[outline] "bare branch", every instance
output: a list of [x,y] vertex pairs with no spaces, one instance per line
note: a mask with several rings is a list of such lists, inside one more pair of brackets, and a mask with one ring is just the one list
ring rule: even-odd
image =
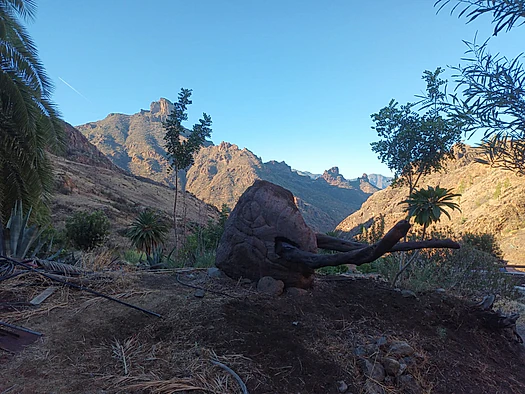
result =
[[380,241],[372,245],[365,245],[361,248],[344,253],[329,255],[319,255],[314,253],[303,251],[282,239],[276,239],[276,244],[275,249],[277,254],[285,260],[294,263],[301,263],[315,269],[327,266],[336,266],[346,264],[351,264],[360,265],[374,261],[389,251],[399,240],[405,236],[411,226],[406,220],[402,220],[395,225]]

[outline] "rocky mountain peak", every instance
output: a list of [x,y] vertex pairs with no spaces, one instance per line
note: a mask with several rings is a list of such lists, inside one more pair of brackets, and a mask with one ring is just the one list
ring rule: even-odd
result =
[[340,175],[339,168],[336,166],[333,167],[325,171],[325,174],[329,175],[336,176]]
[[173,110],[174,108],[174,104],[169,101],[168,99],[164,98],[160,98],[159,101],[155,101],[150,104],[150,110],[151,114],[159,117],[164,118],[168,116]]
[[227,151],[231,149],[235,151],[238,151],[239,149],[237,145],[229,143],[229,142],[222,141],[218,146],[218,150],[221,151]]
[[348,181],[344,178],[344,176],[339,173],[339,168],[336,166],[324,171],[322,178],[323,179],[329,184],[336,186],[346,182]]

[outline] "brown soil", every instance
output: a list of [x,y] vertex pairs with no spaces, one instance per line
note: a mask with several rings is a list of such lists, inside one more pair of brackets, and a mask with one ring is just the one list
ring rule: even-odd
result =
[[[251,286],[226,279],[208,279],[203,271],[179,273],[179,281],[207,288],[220,293],[207,292],[203,298],[195,298],[195,289],[181,285],[174,274],[115,274],[85,283],[126,301],[161,314],[162,319],[74,290],[63,289],[44,302],[39,309],[0,310],[0,319],[45,333],[44,337],[15,355],[0,351],[0,392],[19,393],[38,393],[191,392],[240,393],[240,388],[231,374],[209,362],[212,358],[233,369],[246,384],[250,393],[339,393],[337,382],[344,380],[349,387],[347,393],[364,393],[366,378],[359,367],[358,354],[360,349],[373,349],[367,354],[370,362],[379,361],[392,341],[405,341],[417,351],[407,362],[406,374],[413,377],[411,385],[406,385],[406,379],[390,378],[377,387],[389,393],[525,393],[525,371],[523,347],[505,335],[484,329],[473,315],[473,309],[463,301],[441,294],[422,294],[415,298],[405,298],[382,282],[369,279],[322,278],[317,281],[315,289],[305,295],[272,297],[258,293]],[[46,288],[50,282],[33,280],[28,287],[28,277],[0,282],[0,298],[3,303],[26,300]],[[370,346],[383,336],[388,342],[381,347]]]

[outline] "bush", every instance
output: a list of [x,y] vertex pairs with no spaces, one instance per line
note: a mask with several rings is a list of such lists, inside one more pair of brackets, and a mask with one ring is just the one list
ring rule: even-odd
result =
[[210,220],[206,226],[198,226],[195,232],[187,237],[182,252],[179,256],[185,262],[192,266],[203,268],[213,266],[215,261],[215,253],[221,238],[224,231],[225,224],[230,212],[229,208],[224,203],[219,216],[219,221],[215,223]]
[[464,244],[469,245],[479,250],[490,254],[499,259],[501,259],[503,255],[502,251],[493,234],[485,233],[464,233],[461,237],[461,242]]
[[[515,279],[500,272],[500,259],[485,251],[480,250],[468,243],[462,243],[460,250],[422,250],[399,282],[402,287],[417,291],[427,291],[442,288],[459,295],[472,296],[484,294],[488,292],[498,294],[502,296],[511,297],[515,296]],[[395,255],[390,255],[383,258],[373,263],[380,274],[390,281],[394,278],[398,270],[398,263]],[[413,252],[406,258],[410,259],[410,256]]]
[[83,212],[78,212],[66,221],[66,235],[68,239],[73,245],[75,247],[84,250],[88,250],[102,244],[108,236],[110,224],[106,215],[101,210],[97,210],[91,213]]

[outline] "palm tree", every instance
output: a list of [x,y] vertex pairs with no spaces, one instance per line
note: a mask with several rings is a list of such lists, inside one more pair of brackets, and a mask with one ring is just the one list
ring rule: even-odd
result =
[[428,226],[439,221],[443,212],[450,220],[450,216],[446,208],[461,211],[458,204],[452,201],[453,198],[461,196],[458,194],[454,194],[451,189],[442,188],[438,186],[435,188],[428,185],[427,189],[418,189],[412,192],[407,199],[401,202],[407,204],[407,210],[409,218],[413,217],[416,224],[423,225],[422,239],[424,239]]
[[164,221],[159,213],[150,209],[146,209],[141,212],[130,226],[127,232],[127,236],[130,240],[133,246],[139,250],[145,252],[147,256],[151,256],[154,251],[165,242],[169,229],[169,225]]
[[6,217],[17,200],[21,200],[25,206],[37,209],[45,206],[49,199],[54,184],[51,165],[46,151],[59,149],[64,143],[63,127],[55,107],[50,100],[52,86],[38,57],[37,49],[20,20],[33,20],[36,7],[34,0],[0,0],[0,176],[0,220]]
[[[461,211],[458,204],[452,201],[453,198],[461,196],[458,194],[454,194],[451,189],[442,188],[438,186],[434,188],[428,185],[427,189],[417,189],[412,192],[407,199],[399,204],[407,204],[408,219],[413,218],[416,223],[423,226],[421,240],[425,238],[427,228],[432,224],[439,221],[443,212],[450,220],[450,214],[446,211],[448,209]],[[417,257],[419,253],[417,251],[406,264],[400,266],[399,270],[395,276],[391,286],[395,285],[400,276]]]

